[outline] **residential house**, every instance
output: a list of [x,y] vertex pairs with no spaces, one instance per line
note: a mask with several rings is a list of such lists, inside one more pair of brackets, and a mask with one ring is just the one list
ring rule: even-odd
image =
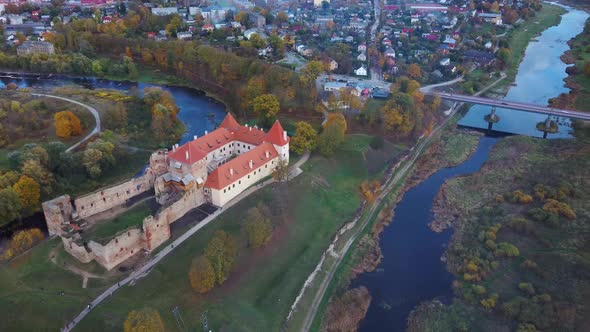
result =
[[362,66],[355,70],[354,71],[357,76],[367,76],[367,70],[365,66],[363,64]]

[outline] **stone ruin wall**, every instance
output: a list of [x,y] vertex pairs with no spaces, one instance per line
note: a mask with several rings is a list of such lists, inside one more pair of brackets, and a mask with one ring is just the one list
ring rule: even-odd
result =
[[153,188],[153,184],[155,180],[155,174],[149,168],[145,174],[141,176],[111,187],[102,189],[96,192],[78,198],[74,200],[74,204],[78,217],[82,219],[89,217],[98,213],[106,211],[112,208],[126,203],[126,201]]
[[53,235],[63,235],[62,225],[70,223],[72,219],[73,209],[70,196],[64,195],[48,201],[47,201],[42,204],[44,215],[50,236]]
[[73,239],[65,237],[61,237],[65,251],[67,252],[78,260],[83,263],[88,263],[95,259],[94,253],[87,250],[85,246],[78,245]]
[[111,239],[107,244],[103,245],[94,241],[90,241],[87,245],[93,254],[96,261],[108,270],[110,270],[135,254],[142,249],[144,249],[144,235],[142,229],[138,228],[133,228],[125,231]]
[[174,222],[183,216],[192,209],[204,203],[205,201],[202,190],[194,188],[185,193],[179,200],[161,210],[154,216],[149,216],[144,219],[142,228],[133,228],[123,232],[112,239],[104,245],[91,240],[87,246],[91,251],[89,254],[84,246],[80,246],[68,239],[64,239],[64,246],[68,252],[81,261],[86,263],[94,259],[108,270],[112,269],[132,256],[142,249],[151,252],[171,237],[170,224]]
[[164,150],[155,151],[150,157],[149,166],[141,177],[134,178],[114,186],[101,189],[93,193],[85,195],[74,200],[74,206],[78,217],[83,219],[126,203],[126,201],[153,188],[157,176],[164,174],[167,170],[167,152]]

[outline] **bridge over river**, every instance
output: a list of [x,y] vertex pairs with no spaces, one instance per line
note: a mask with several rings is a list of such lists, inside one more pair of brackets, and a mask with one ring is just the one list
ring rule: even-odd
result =
[[444,99],[467,103],[485,105],[495,107],[511,109],[532,112],[542,114],[559,116],[582,120],[590,121],[590,113],[568,110],[559,109],[555,108],[528,103],[510,101],[503,99],[497,99],[449,93],[439,92],[428,92],[425,94],[433,95],[437,95]]

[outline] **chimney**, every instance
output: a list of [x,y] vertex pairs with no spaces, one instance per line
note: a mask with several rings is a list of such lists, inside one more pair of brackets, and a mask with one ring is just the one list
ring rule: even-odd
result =
[[253,167],[253,161],[251,160],[250,159],[249,164],[250,169],[254,168]]
[[253,130],[252,129],[252,127],[249,127],[249,131]]
[[205,135],[209,134],[208,133],[207,129],[206,131],[205,129]]
[[286,142],[287,138],[287,131],[284,131],[283,134],[283,138]]
[[176,146],[175,143],[172,147],[172,151],[175,151],[176,150]]
[[233,168],[230,168],[230,175],[233,176],[234,172]]
[[189,159],[189,154],[188,150],[186,152],[185,150],[185,155],[187,162]]
[[265,155],[268,160],[269,156],[269,151],[267,151],[269,150],[265,151]]
[[195,135],[193,136],[193,140],[195,140],[199,137],[196,135]]
[[249,125],[247,124],[245,124],[245,127],[249,127]]

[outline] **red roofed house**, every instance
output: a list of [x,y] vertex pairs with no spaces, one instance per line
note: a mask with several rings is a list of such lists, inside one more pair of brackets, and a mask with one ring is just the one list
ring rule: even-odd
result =
[[195,188],[203,191],[203,201],[207,201],[217,206],[222,206],[243,191],[255,183],[271,174],[281,160],[288,162],[289,158],[289,137],[277,120],[267,133],[256,127],[241,126],[229,113],[216,130],[199,138],[195,136],[193,140],[179,146],[175,145],[172,151],[168,153],[168,172],[159,177],[156,183],[156,194],[172,194],[177,191],[186,191]]

